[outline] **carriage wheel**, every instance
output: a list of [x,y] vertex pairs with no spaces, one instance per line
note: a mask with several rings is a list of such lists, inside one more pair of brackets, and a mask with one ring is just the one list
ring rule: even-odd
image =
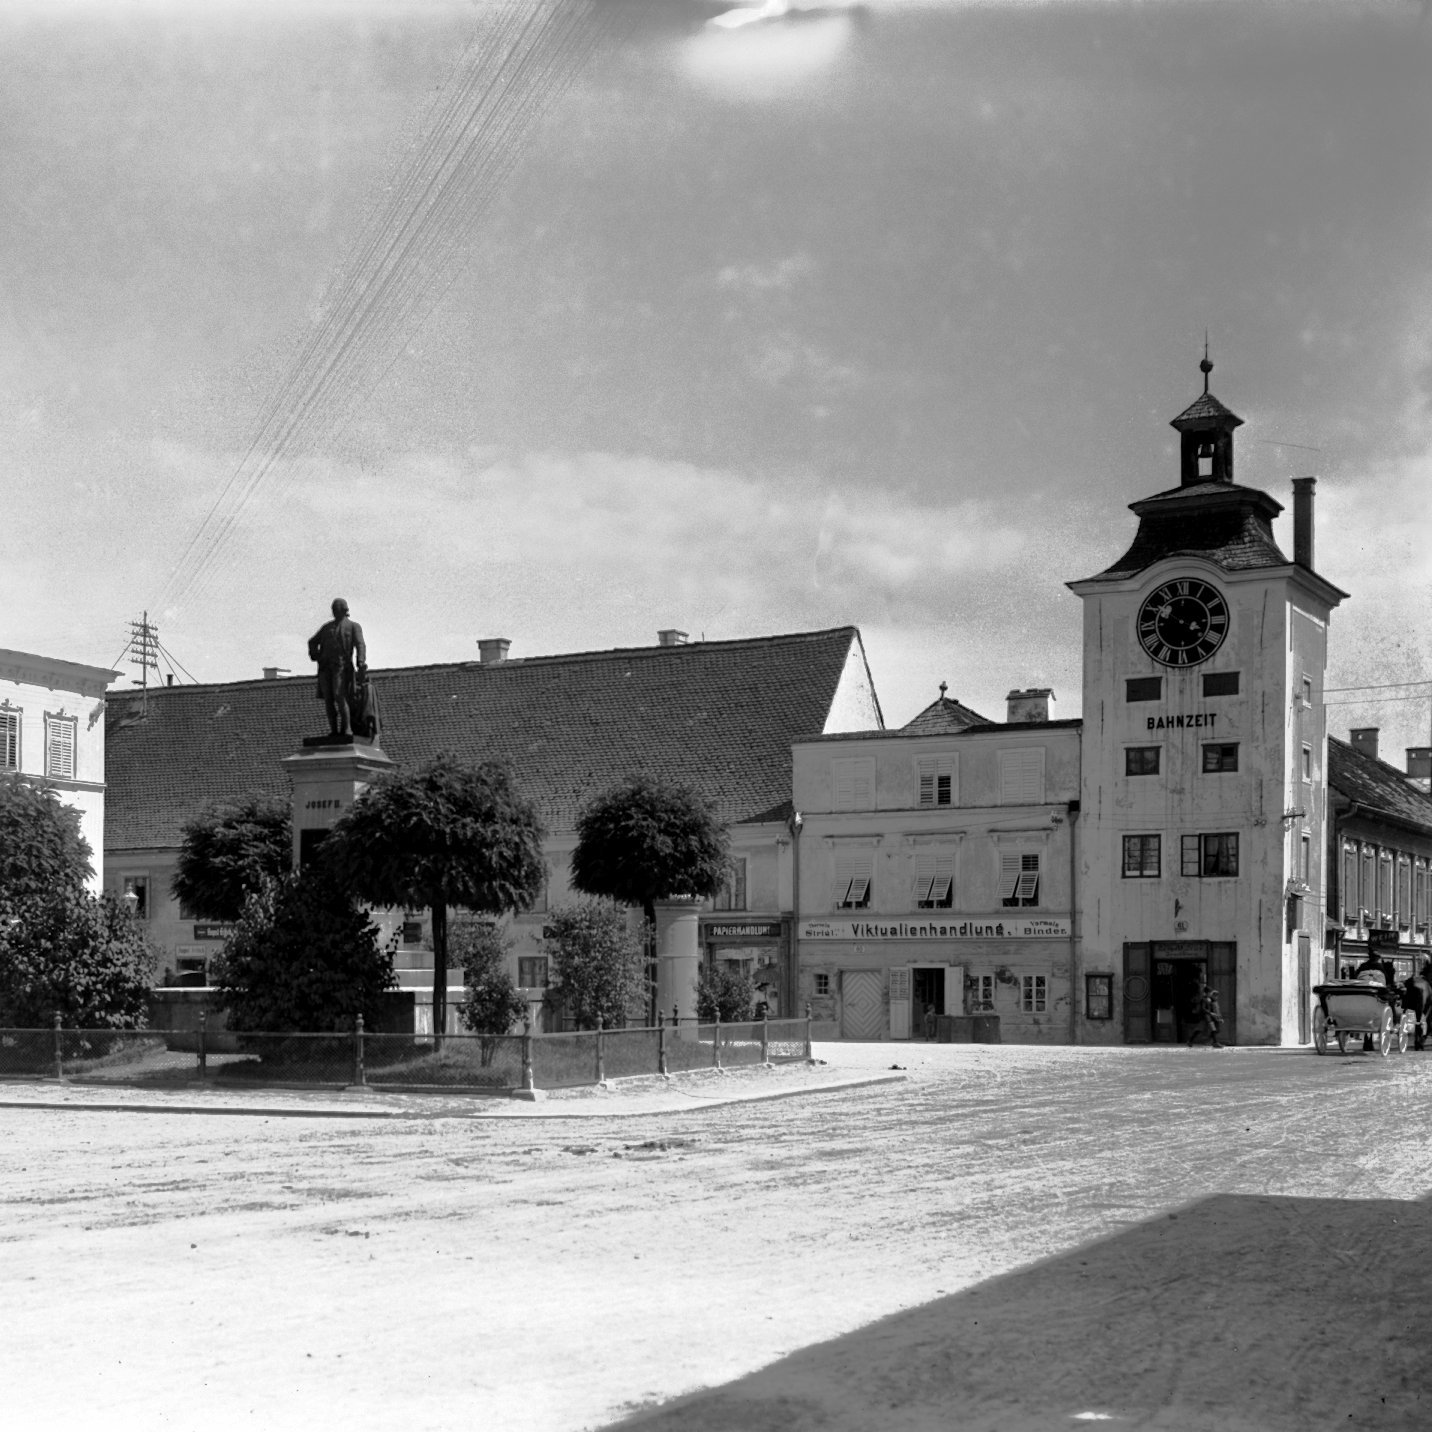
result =
[[1340,1053],[1346,1056],[1348,1035],[1343,1031],[1337,1031],[1336,1036],[1337,1045]]
[[1327,1017],[1324,1011],[1320,1008],[1314,1011],[1313,1020],[1313,1043],[1317,1054],[1322,1055],[1327,1053],[1328,1046]]
[[1396,1043],[1399,1054],[1404,1054],[1407,1050],[1409,1039],[1408,1022],[1404,1019],[1398,1021],[1396,1029]]
[[1386,1057],[1390,1052],[1393,1041],[1393,1018],[1391,1009],[1384,1009],[1381,1026],[1376,1037],[1376,1049],[1381,1056]]

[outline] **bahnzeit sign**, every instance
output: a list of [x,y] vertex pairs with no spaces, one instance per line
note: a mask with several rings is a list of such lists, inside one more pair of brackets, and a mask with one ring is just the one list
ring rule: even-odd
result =
[[799,925],[799,938],[803,940],[893,940],[919,942],[962,940],[1007,940],[1070,937],[1071,925],[1069,917],[1021,917],[1009,918],[989,916],[948,919],[929,919],[921,917],[818,920],[804,920]]

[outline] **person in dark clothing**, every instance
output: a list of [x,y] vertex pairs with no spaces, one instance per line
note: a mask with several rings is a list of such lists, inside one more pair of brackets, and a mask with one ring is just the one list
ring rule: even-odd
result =
[[1188,1047],[1192,1049],[1200,1036],[1206,1032],[1211,1046],[1217,1048],[1225,1047],[1219,1038],[1222,1022],[1222,1017],[1218,1002],[1218,991],[1202,983],[1200,989],[1197,1010],[1200,1020],[1188,1042]]

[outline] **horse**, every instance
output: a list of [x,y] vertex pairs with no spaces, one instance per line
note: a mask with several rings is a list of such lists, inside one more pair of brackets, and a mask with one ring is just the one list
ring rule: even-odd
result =
[[1423,965],[1423,971],[1405,981],[1401,988],[1402,1008],[1411,1014],[1416,1018],[1414,1047],[1418,1051],[1424,1050],[1432,1016],[1432,962]]

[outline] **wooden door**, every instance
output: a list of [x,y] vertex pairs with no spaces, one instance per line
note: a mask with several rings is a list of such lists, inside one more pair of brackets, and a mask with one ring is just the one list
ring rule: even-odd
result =
[[1208,982],[1219,993],[1219,1007],[1224,1020],[1220,1037],[1225,1044],[1234,1044],[1237,1040],[1236,944],[1231,942],[1226,943],[1212,942],[1208,945],[1209,957],[1209,969]]
[[912,971],[910,967],[895,967],[890,970],[890,1039],[909,1039],[911,1032]]
[[1300,1044],[1308,1044],[1311,1040],[1311,970],[1312,960],[1310,935],[1300,933],[1298,940],[1297,996],[1298,1000],[1298,1039]]
[[1123,1006],[1126,1044],[1148,1044],[1151,1040],[1151,969],[1149,944],[1136,942],[1124,944]]
[[883,1033],[883,979],[879,970],[844,970],[840,974],[841,996],[841,1038],[859,1040],[879,1040]]

